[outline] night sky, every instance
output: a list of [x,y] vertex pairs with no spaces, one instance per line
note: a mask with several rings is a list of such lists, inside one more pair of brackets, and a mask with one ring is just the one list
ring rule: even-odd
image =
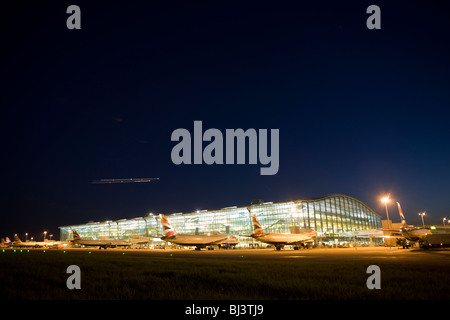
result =
[[[28,233],[40,238],[44,229],[59,238],[58,226],[140,217],[150,212],[167,214],[250,204],[253,199],[278,202],[343,193],[361,200],[384,218],[385,210],[380,198],[390,192],[389,214],[393,222],[400,222],[395,202],[399,200],[409,224],[421,224],[419,212],[426,210],[425,223],[442,224],[442,217],[450,218],[450,7],[443,1],[319,1],[141,1],[19,1],[2,2],[0,24],[1,124],[1,210],[0,237]],[[171,150],[178,143],[171,141],[172,131],[183,127],[192,133],[195,119],[203,121],[203,130],[215,127],[225,134],[226,129],[280,129],[279,172],[271,176],[260,175],[261,164],[219,165],[174,165],[171,159]],[[106,178],[142,178],[157,177],[159,181],[149,183],[96,185],[90,181]],[[81,30],[68,30],[66,8],[74,3],[81,8]],[[366,8],[373,3],[381,8],[381,30],[368,30]]]

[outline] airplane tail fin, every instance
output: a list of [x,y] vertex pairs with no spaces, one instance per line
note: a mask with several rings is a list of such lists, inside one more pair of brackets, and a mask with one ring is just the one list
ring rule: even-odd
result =
[[8,238],[10,237],[6,237],[5,243],[11,243],[10,239]]
[[22,243],[22,242],[16,233],[14,236],[14,241],[18,243]]
[[407,225],[405,217],[403,213],[400,205],[398,201],[397,203],[398,209],[402,224],[403,227],[407,227]]
[[73,231],[73,235],[74,239],[73,239],[74,241],[79,240],[81,240],[81,236],[78,234],[76,230],[71,230]]
[[253,214],[252,217],[253,221],[254,229],[255,230],[254,235],[260,235],[265,233],[259,222],[256,217],[257,216]]
[[175,230],[166,217],[162,214],[160,214],[160,217],[164,232],[164,233],[166,237],[171,236],[177,235]]

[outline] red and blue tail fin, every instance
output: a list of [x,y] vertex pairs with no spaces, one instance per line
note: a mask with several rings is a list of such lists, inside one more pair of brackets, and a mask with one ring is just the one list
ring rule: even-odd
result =
[[403,227],[407,227],[407,225],[405,217],[403,213],[400,205],[398,201],[397,203],[398,209],[402,224]]
[[252,216],[254,228],[254,235],[256,236],[261,235],[265,233],[259,222],[256,217],[257,216],[253,214]]
[[81,236],[78,234],[76,230],[72,230],[73,232],[73,236],[74,240],[73,238],[74,241],[81,240]]
[[166,237],[171,236],[177,235],[175,230],[170,223],[166,217],[162,214],[160,214],[160,217],[164,232],[164,233]]
[[22,242],[16,233],[14,236],[14,241],[17,243],[22,243]]

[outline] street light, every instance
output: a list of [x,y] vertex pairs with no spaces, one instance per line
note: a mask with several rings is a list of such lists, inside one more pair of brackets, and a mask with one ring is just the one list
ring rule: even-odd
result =
[[27,242],[28,233],[25,233],[26,239],[25,237],[25,242]]
[[46,238],[47,231],[44,231],[44,242]]
[[386,211],[387,216],[387,220],[389,221],[389,217],[388,213],[387,204],[390,200],[389,197],[389,195],[385,197],[380,200],[384,203]]
[[420,213],[418,214],[420,215],[422,219],[423,227],[425,228],[424,220],[423,216],[425,215],[425,212]]
[[445,216],[443,219],[443,224],[445,228],[445,222],[447,219]]

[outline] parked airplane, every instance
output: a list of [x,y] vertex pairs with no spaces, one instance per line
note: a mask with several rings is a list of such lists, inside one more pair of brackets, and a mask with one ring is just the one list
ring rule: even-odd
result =
[[[410,247],[408,242],[418,242],[420,248],[439,247],[450,246],[450,235],[440,235],[432,234],[430,230],[426,228],[420,227],[416,227],[407,224],[405,217],[400,206],[399,202],[397,202],[398,209],[401,220],[402,226],[398,229],[377,229],[361,231],[357,231],[353,232],[355,236],[362,235],[367,231],[367,236],[389,238],[396,239],[398,245],[403,245],[404,248]],[[380,235],[379,232],[383,232],[388,231],[389,235]]]
[[276,248],[276,250],[279,250],[286,245],[294,245],[294,250],[298,250],[299,246],[303,246],[307,243],[312,243],[317,235],[317,231],[309,230],[307,232],[296,234],[265,233],[259,222],[254,214],[252,216],[255,232],[250,236],[262,242],[274,245]]
[[47,248],[52,247],[56,245],[56,242],[52,241],[30,241],[22,242],[16,233],[14,236],[14,240],[12,243],[12,247],[27,248]]
[[401,234],[408,240],[411,241],[419,241],[419,245],[421,243],[420,242],[426,239],[427,235],[431,235],[431,231],[428,229],[419,227],[409,226],[407,225],[405,217],[403,213],[400,205],[398,201],[397,203],[398,209],[402,224],[402,227],[400,227]]
[[167,218],[163,214],[159,214],[164,231],[165,236],[161,237],[162,240],[184,246],[195,246],[197,250],[208,247],[209,250],[213,250],[212,245],[217,245],[222,243],[226,240],[231,238],[231,236],[226,234],[199,235],[188,235],[178,234],[172,226]]
[[403,214],[400,204],[397,202],[398,209],[402,224],[402,225],[399,229],[392,228],[388,229],[384,228],[378,229],[365,230],[348,232],[347,235],[355,236],[359,236],[380,237],[387,239],[396,239],[397,245],[401,245],[405,248],[409,247],[408,241],[413,242],[419,241],[419,245],[431,232],[429,229],[411,226],[412,225],[407,225],[406,220]]
[[73,230],[74,239],[72,240],[73,244],[88,246],[95,246],[100,248],[98,249],[104,248],[105,250],[109,247],[125,246],[127,247],[131,246],[132,242],[125,240],[108,239],[102,240],[86,240],[82,239],[80,235],[78,234],[76,230]]
[[0,247],[4,248],[9,247],[12,245],[12,244],[9,238],[7,236],[5,240],[5,238],[1,238],[1,242]]

